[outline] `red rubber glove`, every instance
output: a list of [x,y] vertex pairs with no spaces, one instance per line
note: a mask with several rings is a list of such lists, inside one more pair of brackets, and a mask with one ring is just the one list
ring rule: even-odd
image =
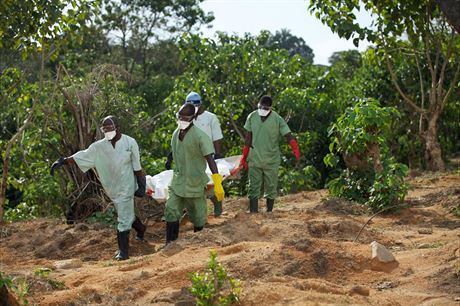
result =
[[248,167],[246,161],[250,150],[250,146],[246,144],[245,144],[243,148],[243,155],[240,161],[240,162],[239,166],[244,168],[246,171]]
[[297,161],[301,160],[300,159],[300,153],[298,145],[295,139],[291,139],[289,143]]

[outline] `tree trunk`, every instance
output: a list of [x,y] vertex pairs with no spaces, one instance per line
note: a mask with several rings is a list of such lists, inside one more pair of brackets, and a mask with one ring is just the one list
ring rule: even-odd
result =
[[375,173],[379,173],[383,171],[383,167],[381,161],[379,144],[373,143],[368,146],[368,153],[372,160]]
[[440,144],[438,139],[437,122],[437,116],[434,118],[430,118],[430,120],[426,131],[424,135],[425,145],[425,158],[427,170],[432,171],[445,171],[445,164],[442,158],[442,153]]
[[458,33],[460,33],[460,0],[438,0],[435,2],[437,2],[449,23],[453,26]]

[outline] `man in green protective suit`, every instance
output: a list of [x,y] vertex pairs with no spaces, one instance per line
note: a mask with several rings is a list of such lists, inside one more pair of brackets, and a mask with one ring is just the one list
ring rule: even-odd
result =
[[214,184],[214,189],[215,195],[218,201],[222,201],[224,197],[224,191],[222,185],[222,177],[219,173],[215,162],[213,158],[214,148],[211,139],[200,129],[192,124],[195,117],[195,107],[191,104],[184,104],[176,115],[178,120],[178,128],[174,131],[171,142],[172,153],[175,164],[172,181],[169,190],[169,197],[166,204],[165,210],[166,232],[166,244],[167,244],[177,239],[179,234],[179,222],[184,208],[186,208],[194,227],[195,232],[202,230],[207,220],[207,209],[205,193],[205,189],[208,181],[208,177],[205,171],[207,162],[212,173],[212,180]]
[[[214,114],[204,109],[200,95],[198,93],[191,91],[187,96],[185,102],[192,104],[195,108],[196,117],[193,121],[193,124],[207,134],[212,141],[214,148],[214,160],[218,159],[223,158],[221,143],[223,136],[218,117]],[[218,201],[213,191],[212,190],[205,195],[209,197],[214,207],[214,216],[219,217],[222,213],[222,201]],[[171,151],[168,155],[167,160],[165,164],[165,169],[171,169],[171,164],[173,160],[172,153]]]
[[124,260],[129,258],[129,235],[131,227],[137,231],[136,239],[143,242],[146,226],[135,216],[134,209],[134,195],[141,197],[145,195],[146,180],[140,164],[140,158],[138,145],[136,141],[131,137],[121,133],[117,118],[113,116],[107,116],[102,121],[101,131],[104,133],[105,138],[91,144],[86,150],[79,151],[69,157],[60,157],[51,167],[51,174],[58,168],[63,165],[67,165],[76,164],[84,173],[90,169],[95,169],[98,175],[100,181],[106,193],[113,202],[117,212],[118,219],[117,236],[119,251],[115,258],[118,260]]
[[278,170],[280,163],[280,155],[279,142],[283,136],[289,143],[297,161],[300,159],[300,154],[296,140],[292,137],[291,132],[285,120],[278,114],[272,110],[272,99],[268,96],[263,96],[259,101],[257,110],[249,114],[244,127],[247,131],[245,139],[245,144],[243,148],[243,155],[240,161],[240,167],[248,169],[249,183],[249,190],[248,194],[249,202],[249,209],[250,213],[258,213],[258,200],[261,193],[262,185],[264,190],[264,197],[266,198],[267,212],[272,212],[275,199],[277,195],[278,174]]

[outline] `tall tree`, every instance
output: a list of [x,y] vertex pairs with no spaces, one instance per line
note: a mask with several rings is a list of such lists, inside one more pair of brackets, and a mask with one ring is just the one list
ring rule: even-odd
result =
[[[338,1],[334,0],[311,0],[309,7],[312,13],[341,37],[352,38],[354,43],[358,46],[360,40],[366,39],[375,43],[382,56],[391,76],[392,82],[404,102],[413,112],[414,116],[420,116],[419,134],[423,141],[425,148],[425,162],[428,169],[434,171],[445,171],[445,166],[438,137],[438,121],[450,98],[457,85],[460,72],[460,41],[459,36],[441,13],[440,9],[434,0],[410,0],[404,1],[382,0],[367,0],[363,1],[351,0]],[[400,77],[394,66],[393,57],[403,55],[415,61],[419,74],[419,91],[416,95],[409,93],[405,87],[405,80]],[[362,27],[357,23],[355,12],[361,9],[361,5],[374,16],[373,24],[369,27]],[[425,79],[428,74],[430,81],[426,84]],[[451,77],[446,77],[449,72],[453,73]]]
[[101,16],[101,21],[104,27],[108,32],[109,36],[115,37],[117,42],[121,45],[123,56],[123,65],[126,70],[132,72],[136,64],[141,64],[142,74],[144,79],[148,77],[150,72],[150,59],[149,48],[151,44],[157,42],[162,39],[169,39],[172,34],[179,34],[197,29],[203,24],[209,24],[214,18],[212,14],[206,14],[198,5],[205,0],[105,0],[103,13]]
[[304,58],[308,63],[313,63],[314,55],[313,51],[305,42],[303,38],[295,36],[296,35],[291,34],[290,30],[286,29],[281,29],[281,31],[276,31],[275,35],[270,35],[270,36],[267,42],[268,46],[276,47],[285,49],[289,52],[291,56],[298,54]]
[[[23,59],[33,52],[41,55],[39,93],[43,87],[44,62],[56,53],[63,40],[57,39],[85,24],[97,6],[97,1],[75,0],[68,2],[57,0],[43,1],[37,0],[25,1],[3,0],[0,5],[0,47],[22,51]],[[9,170],[10,153],[13,145],[22,138],[23,132],[32,121],[38,104],[34,100],[38,101],[43,97],[37,96],[29,99],[32,104],[17,125],[16,130],[11,133],[11,137],[2,147],[2,178],[0,182],[0,223],[3,223],[3,210],[6,199],[5,195]],[[20,82],[14,82],[2,94],[0,102],[6,107],[21,96],[16,95]]]

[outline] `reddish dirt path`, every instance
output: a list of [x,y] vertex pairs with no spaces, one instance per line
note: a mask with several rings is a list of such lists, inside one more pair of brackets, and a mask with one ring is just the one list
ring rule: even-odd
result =
[[[460,176],[456,174],[443,175],[424,175],[411,180],[412,188],[405,202],[409,207],[394,213],[374,218],[361,234],[357,243],[352,242],[369,216],[363,207],[338,200],[327,200],[327,190],[305,192],[280,198],[273,214],[250,215],[245,213],[246,199],[230,199],[225,202],[226,215],[220,218],[209,217],[209,225],[201,232],[194,234],[190,223],[182,225],[179,240],[163,249],[164,223],[150,221],[147,236],[149,243],[140,243],[131,239],[131,259],[120,263],[112,260],[116,247],[114,230],[103,226],[82,224],[67,225],[57,220],[39,220],[6,225],[1,229],[0,258],[0,270],[15,277],[15,282],[25,279],[28,286],[27,300],[33,305],[85,305],[89,304],[114,305],[168,305],[177,303],[194,305],[194,299],[188,292],[190,272],[204,269],[209,258],[209,250],[216,250],[220,261],[233,276],[241,280],[242,288],[241,305],[315,305],[322,304],[413,305],[460,305]],[[375,239],[390,250],[399,262],[399,267],[389,273],[370,271],[371,243]],[[54,268],[56,263],[65,259],[74,259],[75,268]],[[44,266],[53,269],[47,278],[34,275],[33,271]],[[351,290],[356,285],[369,290],[369,296],[354,294]],[[260,207],[265,208],[261,200]]]

